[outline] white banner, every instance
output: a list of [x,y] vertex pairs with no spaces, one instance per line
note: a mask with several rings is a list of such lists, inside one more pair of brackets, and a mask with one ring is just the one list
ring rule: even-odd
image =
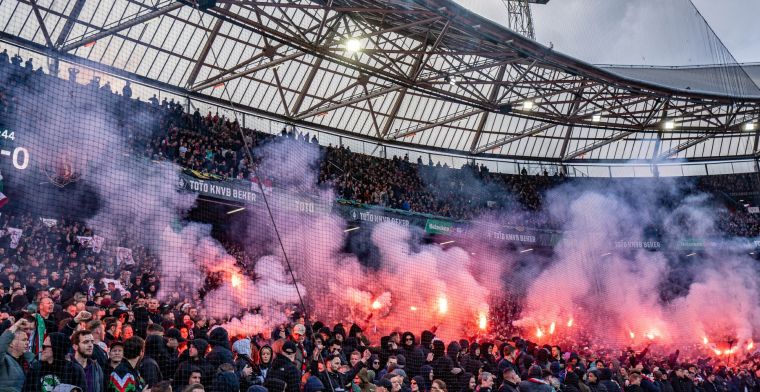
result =
[[115,288],[119,290],[123,296],[125,294],[128,292],[123,286],[120,281],[112,279],[105,278],[101,278],[102,285],[108,287],[106,286],[110,283],[114,283],[115,284]]
[[753,207],[748,207],[748,212],[751,213],[760,213],[760,207],[756,206],[751,206]]
[[91,246],[93,250],[94,253],[100,253],[102,249],[103,244],[105,240],[104,238],[96,235],[95,234],[92,238]]
[[40,219],[45,226],[49,228],[50,228],[57,225],[57,219],[47,218],[40,218]]
[[19,243],[19,241],[22,235],[23,230],[22,229],[14,228],[7,228],[7,232],[11,237],[10,247],[13,249],[16,249]]
[[118,247],[116,249],[117,264],[125,263],[127,265],[134,265],[135,263],[132,256],[132,250],[128,248]]
[[80,245],[85,248],[93,246],[92,245],[93,237],[85,236],[76,236],[77,240]]

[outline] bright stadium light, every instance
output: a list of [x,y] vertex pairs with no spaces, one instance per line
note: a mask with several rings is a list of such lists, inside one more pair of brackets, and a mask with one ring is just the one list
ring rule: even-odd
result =
[[601,120],[601,116],[599,115],[593,115],[592,118],[592,122],[600,122]]
[[664,123],[664,128],[667,130],[671,130],[675,128],[675,122],[671,120],[669,120]]
[[357,39],[353,38],[346,41],[345,46],[346,51],[350,52],[351,53],[355,53],[361,51],[361,41]]
[[530,101],[527,101],[523,102],[522,108],[525,110],[533,110],[534,108],[534,102]]
[[744,124],[744,127],[743,127],[745,131],[751,131],[755,130],[756,126],[757,125],[753,122],[751,122]]

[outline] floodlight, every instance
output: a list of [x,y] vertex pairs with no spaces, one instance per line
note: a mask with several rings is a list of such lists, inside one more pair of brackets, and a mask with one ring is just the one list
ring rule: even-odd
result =
[[664,122],[664,128],[667,130],[671,130],[675,128],[675,122],[671,120]]
[[534,103],[531,101],[527,101],[523,102],[522,108],[525,110],[533,110],[534,108]]
[[744,125],[744,130],[747,131],[751,131],[755,130],[756,126],[756,124],[752,122],[750,122],[745,124]]
[[357,39],[351,38],[353,39],[349,39],[345,44],[345,50],[351,53],[359,52],[361,49],[361,41]]
[[592,118],[592,122],[600,122],[601,120],[601,116],[599,115],[593,115]]

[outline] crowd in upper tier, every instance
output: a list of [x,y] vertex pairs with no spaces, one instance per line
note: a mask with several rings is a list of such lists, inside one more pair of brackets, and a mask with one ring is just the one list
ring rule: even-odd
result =
[[[347,146],[321,146],[318,181],[334,188],[338,197],[368,204],[442,216],[460,220],[473,219],[485,213],[496,213],[508,224],[546,228],[559,228],[563,222],[555,222],[544,213],[545,192],[556,185],[570,181],[604,186],[604,179],[567,178],[561,170],[550,173],[546,171],[530,176],[523,167],[520,174],[511,175],[491,172],[483,165],[468,164],[461,168],[453,168],[420,158],[411,162],[407,156],[394,156],[387,159],[352,152]],[[257,161],[256,148],[277,136],[242,127],[238,121],[209,112],[204,115],[197,110],[186,110],[181,104],[154,96],[144,102],[134,97],[129,82],[118,95],[108,83],[101,85],[98,78],[94,78],[85,85],[78,85],[76,68],[69,69],[69,82],[86,93],[103,94],[107,99],[122,100],[121,106],[143,106],[154,112],[159,124],[149,140],[136,139],[133,149],[155,160],[170,160],[184,167],[226,178],[251,179]],[[757,174],[747,174],[698,177],[696,188],[715,195],[723,203],[728,198],[728,210],[717,218],[717,227],[732,234],[744,236],[760,236],[760,214],[749,214],[733,194],[745,195],[744,199],[753,199],[758,189]],[[43,73],[41,68],[35,70],[31,58],[25,62],[17,54],[11,58],[4,50],[0,55],[0,67],[7,83],[0,87],[0,126],[7,122],[18,103],[17,94],[32,93],[45,79],[50,83],[66,83]],[[279,135],[318,146],[317,137],[288,127]],[[277,178],[266,178],[277,187]],[[254,155],[249,156],[245,148],[250,148]]]

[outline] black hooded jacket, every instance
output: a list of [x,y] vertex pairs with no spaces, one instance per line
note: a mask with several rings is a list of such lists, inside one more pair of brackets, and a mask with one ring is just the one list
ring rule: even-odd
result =
[[444,353],[444,343],[438,339],[432,342],[433,346],[432,352],[433,354],[433,361],[431,365],[433,369],[433,373],[436,378],[444,381],[447,386],[454,384],[454,375],[451,373],[454,366],[453,361]]
[[55,332],[48,335],[53,352],[53,362],[51,363],[40,361],[35,362],[32,366],[29,374],[26,378],[24,389],[25,392],[42,392],[49,391],[59,384],[68,384],[78,386],[83,390],[87,390],[85,375],[83,368],[65,359],[71,345],[71,341],[62,333]]
[[204,339],[196,339],[190,343],[198,350],[198,356],[195,358],[190,358],[189,353],[189,349],[184,351],[179,358],[180,363],[174,376],[173,386],[175,390],[180,390],[187,385],[187,381],[191,373],[190,370],[194,367],[201,369],[201,384],[207,387],[210,387],[217,370],[205,359],[205,354],[209,344]]
[[219,327],[212,330],[209,334],[209,343],[213,349],[206,356],[206,358],[216,370],[222,363],[228,363],[234,365],[234,357],[230,347],[228,332],[223,328]]
[[[419,375],[421,367],[425,362],[425,354],[421,348],[417,344],[416,338],[412,332],[404,332],[401,338],[401,351],[406,360],[405,370],[409,378]],[[412,337],[412,343],[407,342],[407,337]]]
[[282,354],[277,354],[267,375],[267,380],[272,379],[280,380],[286,383],[285,392],[300,392],[300,384],[301,372],[291,360]]

